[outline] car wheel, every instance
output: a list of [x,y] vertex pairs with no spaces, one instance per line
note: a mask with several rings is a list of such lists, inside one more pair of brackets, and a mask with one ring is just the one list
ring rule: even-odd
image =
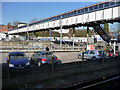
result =
[[40,67],[42,65],[41,62],[38,62],[38,67]]
[[78,59],[81,59],[83,57],[79,56],[78,55]]
[[57,63],[58,64],[62,64],[62,61],[59,60]]
[[30,63],[33,63],[32,58],[30,59]]
[[34,64],[34,62],[32,58],[30,60],[30,64]]
[[96,57],[92,57],[92,60],[97,60],[97,58]]

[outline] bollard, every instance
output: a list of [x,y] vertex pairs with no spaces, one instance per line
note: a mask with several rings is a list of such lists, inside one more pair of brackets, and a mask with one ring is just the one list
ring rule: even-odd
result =
[[103,63],[104,65],[104,58],[105,54],[104,56],[104,51],[102,52],[103,56],[102,54],[103,58],[102,56]]
[[52,72],[54,72],[54,55],[52,53]]

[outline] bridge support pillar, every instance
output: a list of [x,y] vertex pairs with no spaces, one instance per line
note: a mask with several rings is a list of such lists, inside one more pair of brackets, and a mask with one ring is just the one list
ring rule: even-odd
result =
[[27,24],[27,39],[29,42],[29,24]]
[[[93,49],[95,50],[95,42],[94,40]],[[95,40],[95,29],[94,31],[94,38]]]
[[61,25],[61,29],[60,38],[60,48],[62,51],[62,27]]
[[[17,35],[19,38],[19,33],[17,28]],[[18,41],[18,51],[19,49],[19,39]]]
[[32,45],[34,48],[34,32],[33,30],[32,37]]
[[51,51],[51,30],[49,28],[49,40],[50,38],[49,44],[49,48]]
[[74,41],[75,31],[75,27],[73,27],[73,51],[74,49]]

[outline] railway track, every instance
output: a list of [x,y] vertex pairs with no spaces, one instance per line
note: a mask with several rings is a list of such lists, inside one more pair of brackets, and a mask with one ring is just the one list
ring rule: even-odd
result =
[[[31,67],[23,69],[15,70],[10,70],[10,76],[8,80],[7,77],[3,78],[3,86],[4,88],[15,87],[22,87],[18,85],[22,85],[23,88],[25,83],[32,84],[36,84],[36,82],[37,82],[41,83],[42,81],[46,83],[45,85],[46,85],[50,84],[46,87],[51,87],[53,88],[53,85],[50,85],[51,84],[53,83],[48,83],[48,79],[50,81],[61,81],[59,85],[59,82],[58,85],[54,86],[55,88],[59,88],[66,85],[77,85],[76,82],[83,82],[90,79],[95,79],[96,77],[105,76],[107,74],[112,74],[116,72],[119,72],[119,68],[120,64],[119,59],[111,59],[113,60],[108,59],[110,60],[99,61],[90,61],[80,62],[76,62],[61,64],[55,64],[54,67],[54,72],[52,72],[52,66],[51,64],[47,65],[43,65],[42,67]],[[4,71],[2,76],[7,75],[6,71],[5,73]],[[67,83],[61,83],[62,81],[63,80]],[[88,74],[91,77],[91,78],[88,77]],[[93,76],[94,74],[95,76],[94,78]],[[28,86],[30,87],[33,85]],[[85,87],[86,85],[86,84],[84,85]],[[75,84],[72,83],[74,82]],[[69,79],[69,83],[68,81]],[[93,82],[92,84],[94,84]],[[82,85],[84,84],[80,84]],[[43,86],[45,87],[47,86]],[[41,77],[43,78],[40,78]],[[80,78],[82,79],[79,79]]]
[[91,80],[84,82],[80,83],[76,83],[72,85],[66,86],[61,88],[60,90],[68,89],[77,90],[91,90],[89,89],[94,90],[107,90],[108,89],[113,90],[117,89],[116,90],[120,89],[120,84],[119,86],[120,80],[120,73],[116,73],[118,74],[115,73],[113,74],[112,74],[108,76],[94,79],[95,80]]
[[105,61],[101,60],[97,61],[99,60],[94,60],[82,61],[84,62],[80,61],[74,62],[62,64],[54,64],[52,68],[52,64],[44,65],[40,67],[38,67],[32,64],[32,66],[27,68],[17,69],[13,69],[9,70],[9,73],[7,69],[5,70],[3,70],[2,75],[4,80],[4,78],[8,78],[7,77],[8,72],[10,76],[10,78],[19,77],[23,76],[22,75],[26,76],[24,75],[36,74],[40,74],[48,72],[64,71],[68,69],[79,68],[88,67],[86,66],[95,65],[101,64],[108,63],[116,62],[118,60],[113,60],[108,59],[104,60]]
[[64,64],[54,64],[54,67],[52,68],[52,65],[53,64],[49,64],[43,65],[40,67],[38,67],[34,65],[34,67],[31,67],[19,69],[10,69],[8,73],[8,70],[7,69],[1,73],[4,75],[2,75],[3,77],[4,78],[2,79],[7,78],[3,76],[7,75],[9,72],[10,78],[17,77],[21,77],[22,75],[26,76],[25,75],[33,74],[37,74],[49,72],[52,72],[52,69],[55,69],[53,70],[55,71],[64,70],[73,68],[77,68],[80,67],[80,62],[72,62],[74,63]]

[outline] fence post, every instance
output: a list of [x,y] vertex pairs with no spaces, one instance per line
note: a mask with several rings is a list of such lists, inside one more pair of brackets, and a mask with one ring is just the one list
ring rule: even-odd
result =
[[54,72],[54,55],[52,53],[52,72]]
[[8,67],[7,72],[7,78],[9,81],[10,76],[9,72],[10,74],[9,69],[9,60],[7,60]]
[[103,65],[104,63],[104,55],[105,57],[104,52],[103,50],[103,54],[102,52],[103,56],[102,60],[103,58]]
[[84,56],[84,52],[82,52],[82,65],[83,67]]

